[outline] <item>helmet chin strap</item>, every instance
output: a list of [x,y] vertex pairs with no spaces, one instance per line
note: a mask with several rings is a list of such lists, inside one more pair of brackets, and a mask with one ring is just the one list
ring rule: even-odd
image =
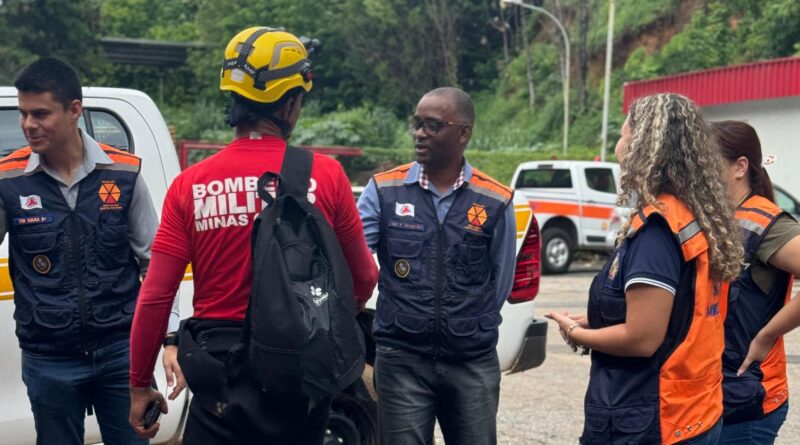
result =
[[291,135],[293,128],[291,124],[287,121],[283,119],[273,115],[268,115],[264,117],[278,127],[281,133],[282,138],[288,141]]

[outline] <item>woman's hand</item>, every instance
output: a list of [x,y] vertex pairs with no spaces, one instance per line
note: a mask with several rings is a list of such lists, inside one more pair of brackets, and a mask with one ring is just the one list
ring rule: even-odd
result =
[[754,362],[760,362],[764,360],[772,348],[777,339],[759,333],[751,342],[748,352],[737,373],[737,376],[741,376]]

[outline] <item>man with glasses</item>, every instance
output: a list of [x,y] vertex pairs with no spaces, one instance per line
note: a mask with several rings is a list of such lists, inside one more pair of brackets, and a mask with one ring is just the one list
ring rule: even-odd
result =
[[423,96],[409,125],[414,142],[416,161],[376,175],[368,184],[358,204],[368,244],[377,255],[380,263],[379,294],[374,324],[374,336],[378,346],[375,364],[381,443],[402,444],[429,444],[433,435],[434,423],[438,418],[446,443],[482,445],[496,443],[496,415],[499,399],[500,370],[496,350],[501,306],[512,289],[516,230],[511,190],[471,166],[464,157],[474,124],[474,107],[468,94],[456,88],[438,88]]

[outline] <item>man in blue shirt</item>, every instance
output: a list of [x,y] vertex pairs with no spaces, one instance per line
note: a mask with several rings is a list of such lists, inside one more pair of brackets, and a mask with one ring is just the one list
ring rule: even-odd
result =
[[471,166],[464,157],[474,123],[474,107],[468,94],[456,88],[439,88],[428,93],[420,100],[410,124],[417,161],[376,175],[367,186],[358,203],[368,245],[378,256],[380,265],[379,294],[373,329],[377,347],[375,367],[381,442],[395,444],[429,444],[437,417],[447,443],[479,445],[496,443],[496,415],[499,399],[500,370],[496,350],[501,307],[512,289],[516,246],[516,229],[511,190]]

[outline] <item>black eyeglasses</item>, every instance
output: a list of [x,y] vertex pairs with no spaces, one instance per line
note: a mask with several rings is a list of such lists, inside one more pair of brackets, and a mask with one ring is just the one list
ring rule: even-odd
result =
[[437,119],[429,118],[421,119],[417,117],[413,117],[409,119],[409,132],[414,133],[421,128],[429,136],[435,136],[446,126],[470,126],[473,124],[462,122],[442,121]]

